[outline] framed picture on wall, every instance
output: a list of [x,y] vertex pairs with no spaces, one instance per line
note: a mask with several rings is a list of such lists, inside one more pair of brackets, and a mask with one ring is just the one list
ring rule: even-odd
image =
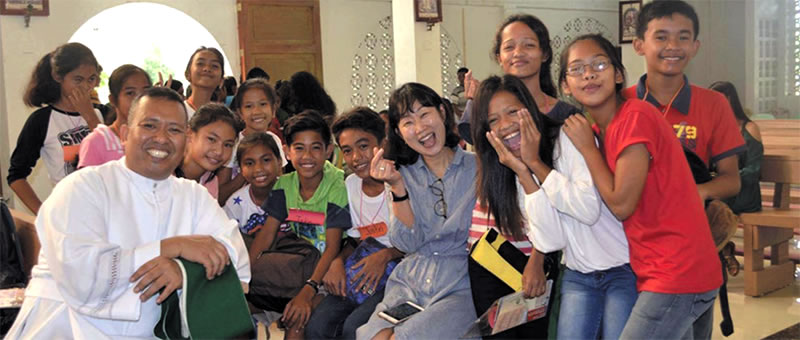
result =
[[442,21],[442,4],[441,0],[414,0],[415,21],[420,22],[436,23]]
[[0,0],[0,15],[19,15],[42,16],[49,16],[49,0]]
[[619,25],[620,43],[631,43],[636,36],[636,21],[642,6],[642,0],[634,0],[632,1],[619,1]]

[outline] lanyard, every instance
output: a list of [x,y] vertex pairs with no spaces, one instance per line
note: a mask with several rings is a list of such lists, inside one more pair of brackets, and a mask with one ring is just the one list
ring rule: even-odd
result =
[[[667,112],[669,112],[670,109],[674,101],[677,97],[681,91],[685,84],[686,83],[682,80],[681,86],[679,88],[672,97],[668,104],[662,112],[662,116],[666,116]],[[646,91],[643,98],[646,102],[649,92],[649,83],[645,80],[646,90]]]

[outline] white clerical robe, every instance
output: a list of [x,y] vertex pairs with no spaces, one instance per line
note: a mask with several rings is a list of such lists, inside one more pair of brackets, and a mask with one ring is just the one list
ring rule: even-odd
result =
[[158,181],[141,176],[127,168],[125,158],[95,167],[88,167],[74,173],[59,182],[41,208],[36,221],[36,227],[41,243],[41,251],[26,292],[26,298],[14,325],[7,335],[9,339],[81,338],[85,339],[153,337],[153,329],[160,315],[160,308],[155,302],[156,296],[142,303],[139,294],[133,292],[134,283],[129,282],[130,277],[142,265],[160,254],[160,240],[174,236],[187,235],[211,235],[225,246],[242,282],[248,283],[251,277],[248,254],[235,221],[228,218],[223,210],[201,185],[193,181],[173,177]]

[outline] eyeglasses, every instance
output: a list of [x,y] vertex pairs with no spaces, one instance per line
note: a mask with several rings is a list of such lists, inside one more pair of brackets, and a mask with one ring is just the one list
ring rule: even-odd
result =
[[573,77],[578,77],[582,76],[585,72],[587,66],[591,66],[591,69],[595,72],[601,72],[609,68],[611,65],[610,61],[605,59],[594,59],[591,63],[587,64],[580,64],[568,65],[566,70],[566,74]]
[[433,193],[435,195],[439,198],[436,202],[434,206],[434,211],[436,215],[447,219],[447,205],[444,199],[444,184],[442,179],[438,179],[432,183],[429,187]]

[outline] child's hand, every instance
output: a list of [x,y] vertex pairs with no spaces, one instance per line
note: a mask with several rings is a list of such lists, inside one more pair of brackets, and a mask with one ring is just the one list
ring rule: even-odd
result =
[[531,298],[543,295],[546,291],[546,277],[543,266],[539,261],[534,261],[528,260],[524,269],[522,278],[522,282],[524,297]]
[[304,286],[300,293],[290,300],[290,301],[285,308],[282,319],[288,328],[301,328],[305,326],[311,314],[312,303],[312,299],[314,296],[313,289]]
[[378,149],[377,147],[373,149],[374,155],[370,165],[370,176],[377,180],[385,182],[394,187],[401,183],[403,181],[402,176],[396,168],[394,161],[382,158],[384,152],[383,148]]
[[389,258],[384,251],[389,249],[385,249],[368,256],[362,259],[354,265],[354,268],[360,268],[360,270],[353,276],[352,281],[357,282],[361,280],[356,290],[359,290],[370,295],[374,293],[376,288],[386,269]]
[[344,297],[346,294],[346,275],[343,263],[341,259],[337,257],[332,261],[330,266],[323,278],[322,281],[328,291],[333,294]]
[[518,158],[510,152],[502,141],[493,131],[486,132],[486,137],[490,143],[497,153],[499,161],[504,165],[515,171],[518,175],[528,171],[528,167]]
[[593,131],[589,122],[582,114],[574,114],[565,120],[564,125],[564,131],[578,150],[582,153],[596,147]]
[[158,78],[159,78],[157,83],[152,86],[161,86],[169,88],[171,88],[172,80],[173,80],[172,75],[171,73],[168,78],[168,79],[165,84],[163,80],[163,76],[161,72],[158,72]]
[[84,119],[88,121],[97,119],[91,99],[91,92],[92,88],[88,85],[82,85],[73,89],[69,95],[68,93],[67,99],[71,106],[84,117]]
[[520,157],[529,169],[532,169],[534,164],[541,162],[539,151],[540,147],[541,135],[534,123],[530,113],[527,109],[520,109],[517,114],[519,118],[520,126],[521,143],[520,152]]

